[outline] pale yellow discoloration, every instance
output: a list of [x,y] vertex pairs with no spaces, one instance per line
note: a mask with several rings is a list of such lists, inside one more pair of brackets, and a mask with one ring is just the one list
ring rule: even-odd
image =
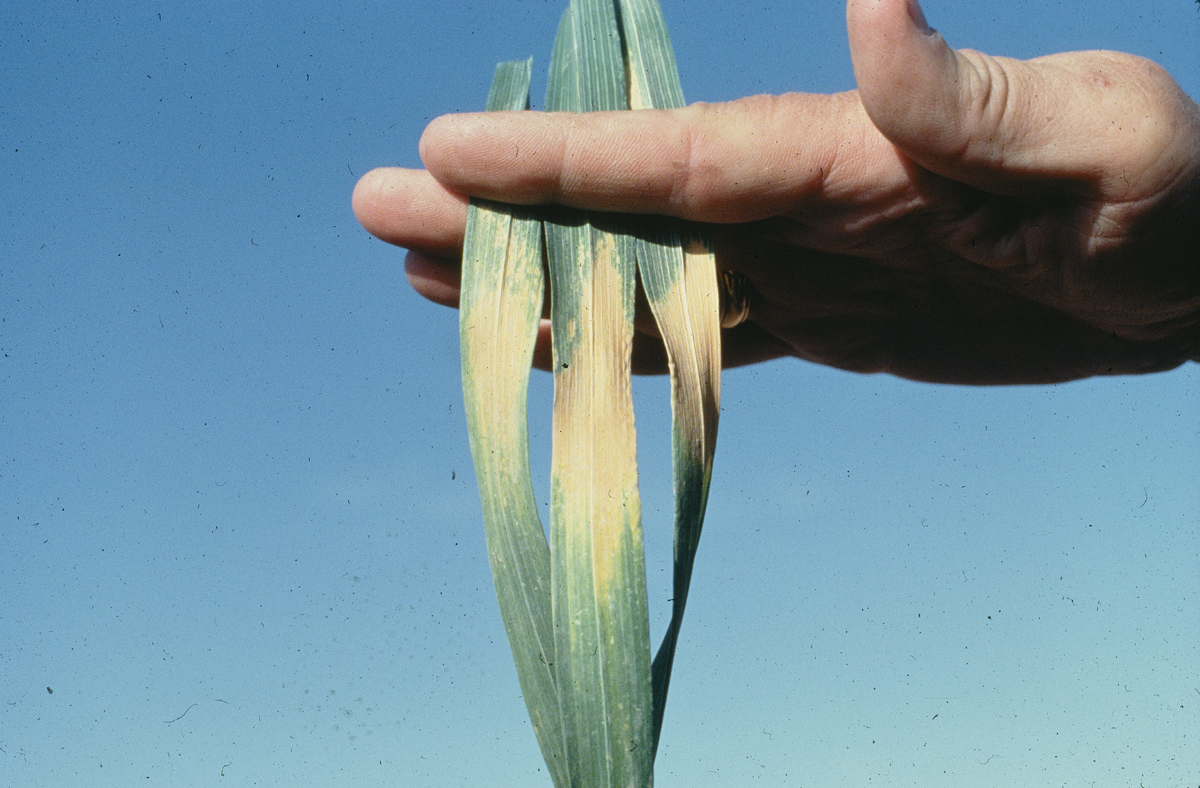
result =
[[626,51],[626,71],[628,78],[628,103],[630,109],[643,109],[651,107],[648,91],[643,84],[643,73],[636,63],[631,62],[629,53]]
[[620,530],[628,530],[640,540],[640,510],[636,471],[636,444],[629,371],[632,330],[622,298],[621,276],[614,263],[616,251],[612,237],[602,233],[598,239],[592,264],[592,280],[581,280],[580,314],[572,365],[556,371],[557,381],[554,408],[553,464],[564,487],[562,514],[570,528],[589,528],[591,537],[576,536],[589,542],[597,591],[603,596],[615,571],[614,561],[621,544]]
[[[540,268],[522,268],[518,263],[533,251],[522,244],[523,238],[510,238],[511,216],[490,211],[478,211],[476,232],[492,247],[479,251],[505,263],[489,273],[484,266],[467,265],[467,271],[484,269],[467,290],[470,294],[469,302],[462,305],[465,324],[462,346],[464,369],[471,371],[464,379],[464,395],[471,397],[474,391],[487,392],[476,400],[481,423],[474,426],[478,440],[492,444],[489,450],[498,451],[518,434],[524,435],[528,353],[512,346],[514,336],[526,336],[526,346],[533,347],[529,329],[535,307],[529,303],[530,290],[540,294],[541,283]],[[481,321],[487,325],[483,330],[475,330],[474,321]],[[536,250],[535,260],[540,260],[540,250]]]
[[703,455],[710,464],[714,453],[720,402],[720,370],[721,358],[719,316],[719,296],[717,288],[715,258],[710,247],[693,237],[687,240],[684,247],[683,308],[690,326],[690,343],[695,354],[694,363],[695,386],[700,390],[693,395],[701,398],[698,410],[706,426]]
[[720,337],[715,262],[710,248],[698,238],[688,237],[682,241],[682,269],[668,288],[651,306],[667,349],[672,381],[673,409],[678,425],[678,437],[686,447],[688,460],[709,467],[715,449],[716,429],[719,411]]

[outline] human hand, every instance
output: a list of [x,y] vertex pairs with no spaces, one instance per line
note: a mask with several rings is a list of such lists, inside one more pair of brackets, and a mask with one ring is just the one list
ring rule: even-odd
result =
[[[384,169],[365,174],[354,192],[355,213],[370,233],[410,249],[405,270],[416,291],[438,303],[455,305],[467,195],[523,204],[558,203],[605,211],[666,214],[711,224],[720,267],[744,274],[751,287],[750,320],[723,334],[726,366],[791,355],[850,370],[883,371],[914,379],[969,384],[1054,382],[1090,376],[1164,370],[1200,356],[1200,110],[1162,69],[1146,60],[1114,52],[1070,52],[1023,62],[950,47],[926,26],[915,0],[849,0],[848,27],[858,91],[834,95],[792,94],[671,110],[589,114],[497,113],[448,116],[431,122],[420,144],[427,171]],[[652,326],[641,320],[634,365],[644,371],[666,368]],[[548,329],[544,325],[537,359],[548,363]]]

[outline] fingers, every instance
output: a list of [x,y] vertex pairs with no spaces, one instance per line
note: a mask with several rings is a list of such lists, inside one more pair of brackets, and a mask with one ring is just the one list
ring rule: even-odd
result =
[[382,240],[431,255],[457,256],[461,251],[467,211],[467,199],[448,191],[424,171],[395,168],[379,168],[369,172],[360,179],[353,192],[352,205],[356,216],[365,229]]
[[[987,188],[1011,188],[1008,174],[1019,160],[1036,159],[1038,142],[1030,138],[1035,128],[1053,123],[1057,111],[1040,105],[1040,94],[1033,88],[1034,74],[1026,65],[973,52],[956,52],[928,25],[916,0],[850,0],[847,7],[848,33],[856,80],[864,107],[879,131],[922,166],[960,181]],[[1047,129],[1046,139],[1062,135]],[[1030,170],[1033,161],[1025,161],[1024,171]]]
[[459,302],[461,282],[461,268],[457,259],[438,258],[426,255],[416,251],[410,251],[405,260],[405,275],[410,285],[418,294],[440,305],[457,308]]
[[1186,118],[1188,101],[1166,73],[1149,61],[1114,52],[1078,52],[1022,61],[951,49],[927,24],[916,0],[849,0],[847,13],[850,47],[861,99],[873,122],[883,134],[919,164],[939,174],[998,193],[1022,193],[1031,183],[1044,186],[1049,178],[1057,189],[1068,183],[1109,190],[1115,178],[1160,164],[1164,153],[1188,135],[1178,124],[1156,122],[1156,118]]
[[617,113],[497,113],[444,116],[431,122],[421,140],[421,157],[433,176],[452,191],[516,203],[557,203],[605,211],[663,214],[712,223],[751,221],[784,213],[819,194],[825,201],[853,193],[858,200],[865,183],[875,187],[896,159],[892,149],[871,124],[853,93],[828,96],[803,94],[758,96],[722,104],[699,104],[678,110],[645,110]]

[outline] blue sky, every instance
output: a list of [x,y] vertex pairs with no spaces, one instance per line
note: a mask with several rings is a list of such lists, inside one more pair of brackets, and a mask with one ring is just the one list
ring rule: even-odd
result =
[[[402,252],[368,237],[349,211],[352,185],[371,166],[417,166],[416,139],[434,115],[481,108],[495,61],[534,56],[537,97],[562,1],[406,0],[400,3],[8,4],[0,11],[0,615],[0,781],[5,786],[549,786],[521,701],[491,590],[461,407],[455,314],[416,298],[402,280]],[[1200,536],[1200,368],[1047,387],[974,389],[917,384],[784,361],[727,373],[714,486],[656,771],[660,786],[937,786],[1108,785],[1191,786],[1200,770]],[[840,3],[741,3],[664,1],[688,99],[716,101],[753,93],[853,87]],[[1018,57],[1089,47],[1128,50],[1162,62],[1193,97],[1200,96],[1200,11],[1194,2],[935,2],[924,10],[950,43]],[[663,627],[670,584],[666,382],[638,381],[640,458],[655,633]],[[531,428],[544,483],[550,386],[537,375]]]

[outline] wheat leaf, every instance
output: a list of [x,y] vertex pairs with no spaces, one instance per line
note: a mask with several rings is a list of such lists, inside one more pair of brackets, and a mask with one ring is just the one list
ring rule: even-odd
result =
[[[464,403],[483,511],[488,550],[497,595],[523,694],[540,746],[556,786],[569,786],[556,678],[549,551],[536,506],[529,467],[526,403],[532,353],[542,308],[543,272],[541,222],[529,211],[474,199],[469,208],[463,255],[460,315]],[[499,64],[487,105],[487,110],[527,110],[530,61]]]
[[[672,387],[675,535],[672,616],[652,668],[654,705],[653,748],[657,752],[674,657],[685,608],[708,495],[717,430],[720,387],[720,320],[714,257],[709,239],[695,227],[663,218],[641,222],[636,252],[641,280],[667,351]],[[632,109],[682,107],[684,98],[664,18],[656,0],[620,0],[629,80],[629,102]]]
[[[613,226],[612,218],[562,210],[545,223],[550,279],[555,394],[553,416],[551,539],[554,620],[557,640],[557,668],[572,785],[581,788],[648,788],[652,783],[652,699],[647,608],[630,373],[636,261],[632,237]],[[563,20],[552,58],[548,110],[584,111],[625,109],[626,101],[625,71],[615,8],[611,0],[574,1]]]

